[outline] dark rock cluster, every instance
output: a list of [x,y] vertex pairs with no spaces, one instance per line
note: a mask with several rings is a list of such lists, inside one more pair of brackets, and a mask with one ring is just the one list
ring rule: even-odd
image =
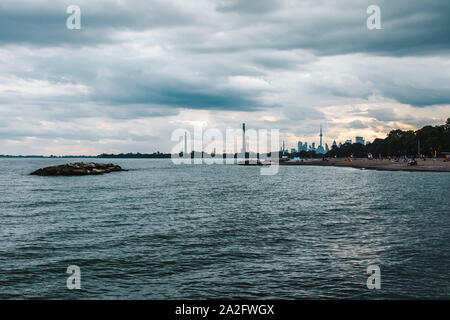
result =
[[53,166],[39,169],[31,173],[31,175],[52,176],[68,176],[91,175],[98,175],[118,171],[126,171],[119,166],[114,164],[92,163],[85,163],[79,162],[75,163]]

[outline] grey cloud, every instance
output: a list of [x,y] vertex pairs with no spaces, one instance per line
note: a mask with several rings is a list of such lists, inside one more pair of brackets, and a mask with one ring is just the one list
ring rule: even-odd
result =
[[[434,0],[426,1],[375,1],[382,9],[382,30],[369,31],[366,27],[366,8],[374,1],[334,0],[283,1],[165,1],[161,0],[99,1],[79,0],[82,11],[82,30],[67,30],[65,24],[67,16],[65,8],[74,1],[49,1],[1,0],[0,6],[0,79],[5,85],[18,79],[16,86],[41,81],[54,89],[39,93],[39,87],[1,89],[0,111],[7,123],[24,114],[35,120],[71,122],[93,118],[120,120],[172,117],[178,115],[181,109],[225,111],[250,111],[264,119],[262,112],[281,121],[275,122],[261,120],[262,125],[289,128],[303,132],[316,130],[319,123],[327,120],[322,107],[371,103],[372,96],[394,103],[410,104],[417,107],[450,104],[449,74],[450,35],[449,20],[450,2]],[[38,124],[28,128],[26,122],[16,122],[24,128],[1,132],[3,138],[32,136],[98,139],[99,134],[73,131],[67,132],[47,131]],[[402,119],[393,111],[372,109],[362,115],[383,122],[403,120],[417,123],[417,119]],[[369,120],[351,124],[354,128],[373,125]],[[75,88],[73,93],[57,91],[65,85]]]
[[394,110],[386,108],[380,108],[376,109],[372,109],[367,112],[366,116],[368,117],[372,117],[379,121],[394,121],[401,120],[401,118],[403,118],[396,114]]
[[[222,67],[218,69],[215,63],[203,63],[194,59],[188,59],[168,65],[166,60],[141,58],[137,59],[127,59],[119,56],[98,54],[87,50],[72,53],[68,48],[58,50],[58,55],[32,57],[16,57],[19,61],[15,61],[9,66],[3,66],[5,71],[24,79],[44,79],[52,83],[84,84],[90,92],[83,96],[55,97],[53,116],[67,113],[62,105],[58,109],[58,104],[73,104],[95,106],[88,111],[82,110],[74,116],[83,117],[87,114],[93,116],[100,114],[114,118],[174,115],[174,109],[183,108],[217,110],[256,110],[266,107],[275,106],[263,102],[260,97],[264,90],[223,86],[229,76],[233,76],[237,72],[233,68],[229,69]],[[33,67],[17,72],[14,63],[19,64],[22,58],[27,59]],[[36,102],[25,96],[15,96],[11,94],[9,98],[10,104],[20,99],[24,103],[32,104]],[[202,72],[192,72],[193,68]],[[51,99],[47,98],[47,106]]]
[[198,109],[221,110],[258,110],[262,105],[257,98],[258,92],[254,92],[236,89],[228,89],[217,87],[216,82],[209,83],[201,81],[184,81],[174,76],[170,76],[158,74],[153,78],[151,74],[146,76],[137,76],[132,78],[118,74],[117,76],[110,79],[105,83],[100,84],[102,90],[97,90],[93,93],[92,100],[97,101],[121,105],[130,104],[150,105],[154,104],[163,105],[167,108],[181,108]]
[[299,52],[294,50],[284,51],[280,51],[272,50],[268,51],[260,50],[262,51],[250,52],[249,55],[249,62],[261,67],[272,70],[300,70],[305,68],[303,67],[312,62],[317,60],[317,58],[311,54],[307,54],[304,52]]
[[450,22],[447,15],[450,10],[450,2],[441,0],[421,1],[387,1],[381,0],[376,3],[381,7],[382,19],[382,30],[368,30],[366,26],[366,8],[375,3],[371,0],[357,1],[338,1],[340,2],[324,1],[307,2],[299,7],[286,8],[286,12],[267,16],[264,24],[259,24],[260,16],[252,18],[244,15],[241,19],[242,31],[254,28],[253,32],[237,34],[237,38],[244,35],[248,41],[221,44],[216,47],[210,47],[211,50],[240,50],[248,44],[254,47],[287,50],[297,48],[311,50],[318,55],[331,55],[361,52],[369,54],[398,56],[432,54],[438,51],[448,52],[450,48]]
[[269,13],[274,11],[278,9],[282,6],[282,1],[276,0],[260,0],[256,1],[240,0],[222,0],[217,3],[216,10],[223,12],[230,12],[252,14],[258,14]]
[[154,136],[146,134],[139,135],[131,133],[126,130],[119,130],[113,133],[103,133],[100,131],[95,131],[94,129],[87,131],[76,129],[69,129],[61,130],[57,129],[49,130],[43,130],[39,125],[34,127],[29,127],[20,129],[16,129],[9,127],[7,127],[0,129],[0,139],[6,139],[20,141],[28,137],[32,137],[42,139],[54,139],[56,136],[58,139],[75,140],[79,140],[93,142],[97,142],[101,139],[115,139],[120,140],[127,139],[130,141],[144,141],[155,140]]
[[415,106],[422,107],[435,105],[439,105],[450,104],[450,89],[444,90],[436,89],[428,87],[429,88],[419,88],[404,86],[403,87],[397,86],[392,86],[390,87],[386,86],[383,92],[387,97],[391,97],[403,103],[408,104]]
[[[370,30],[366,29],[367,7],[375,3],[371,0],[356,1],[351,0],[331,1],[307,1],[297,2],[268,0],[250,1],[238,0],[216,1],[216,13],[210,6],[199,4],[196,10],[173,1],[141,0],[131,0],[126,2],[106,1],[79,1],[82,11],[82,30],[72,31],[65,29],[66,16],[65,9],[73,1],[43,1],[39,2],[3,0],[0,6],[0,44],[28,43],[38,46],[90,46],[121,41],[115,34],[122,31],[166,30],[163,41],[171,46],[192,52],[227,52],[260,49],[282,51],[296,49],[309,50],[320,56],[363,52],[368,54],[394,56],[417,55],[426,55],[438,52],[450,52],[450,21],[447,14],[450,10],[450,2],[443,0],[375,1],[381,8],[383,30]],[[214,38],[219,34],[227,34],[226,38]],[[172,27],[177,31],[171,33]]]
[[370,127],[365,123],[363,123],[363,122],[359,120],[357,120],[350,122],[347,126],[348,128],[359,129],[364,129]]
[[294,107],[286,107],[284,113],[290,121],[318,120],[322,119],[326,119],[323,113],[316,109],[311,107],[296,108]]
[[67,7],[74,4],[72,0],[55,1],[45,0],[38,2],[27,0],[3,0],[0,4],[0,45],[17,44],[28,44],[38,46],[95,46],[100,44],[118,42],[115,38],[116,33],[122,31],[141,31],[162,28],[180,27],[192,24],[200,24],[193,12],[183,12],[182,8],[168,1],[148,0],[131,0],[125,3],[121,2],[100,0],[96,1],[79,0],[76,4],[81,7],[81,30],[69,30],[66,26],[66,21],[69,16],[66,12]]

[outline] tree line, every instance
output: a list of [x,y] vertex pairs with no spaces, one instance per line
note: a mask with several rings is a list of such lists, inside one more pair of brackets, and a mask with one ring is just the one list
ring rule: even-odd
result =
[[450,153],[450,119],[449,117],[444,125],[433,126],[429,125],[422,128],[416,131],[411,130],[405,131],[399,129],[390,131],[385,139],[377,138],[371,143],[365,145],[358,143],[347,143],[340,146],[335,146],[324,156],[331,157],[367,157],[369,153],[374,157],[399,157],[404,156],[413,157],[419,155],[430,157],[439,156],[443,157],[446,153]]

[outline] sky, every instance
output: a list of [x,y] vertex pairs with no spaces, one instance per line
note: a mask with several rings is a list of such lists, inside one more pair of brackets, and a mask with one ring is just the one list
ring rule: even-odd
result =
[[[240,128],[243,121],[251,129],[278,129],[288,148],[296,147],[299,140],[318,143],[319,127],[323,126],[324,142],[330,144],[361,136],[370,141],[377,137],[382,138],[392,129],[416,129],[426,125],[442,125],[450,115],[450,0],[304,0],[69,0],[0,0],[0,154],[93,155],[102,153],[171,151],[176,142],[170,140],[175,129],[193,130],[196,125],[217,129]],[[69,5],[78,5],[81,11],[81,29],[67,29],[66,21],[70,15],[66,11]],[[367,29],[367,7],[378,5],[381,13],[381,29]]]

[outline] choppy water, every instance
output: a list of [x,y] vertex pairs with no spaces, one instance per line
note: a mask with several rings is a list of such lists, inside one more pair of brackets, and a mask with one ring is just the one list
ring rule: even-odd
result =
[[[0,298],[162,299],[237,298],[450,298],[450,174],[364,171],[347,168],[317,167],[282,167],[277,176],[260,176],[258,167],[206,165],[176,166],[169,160],[107,160],[133,170],[100,176],[70,177],[43,177],[26,175],[33,170],[50,165],[78,161],[65,159],[0,159]],[[77,264],[81,269],[81,290],[68,290],[66,286],[66,267]],[[381,290],[368,290],[366,269],[371,263],[381,267]]]

